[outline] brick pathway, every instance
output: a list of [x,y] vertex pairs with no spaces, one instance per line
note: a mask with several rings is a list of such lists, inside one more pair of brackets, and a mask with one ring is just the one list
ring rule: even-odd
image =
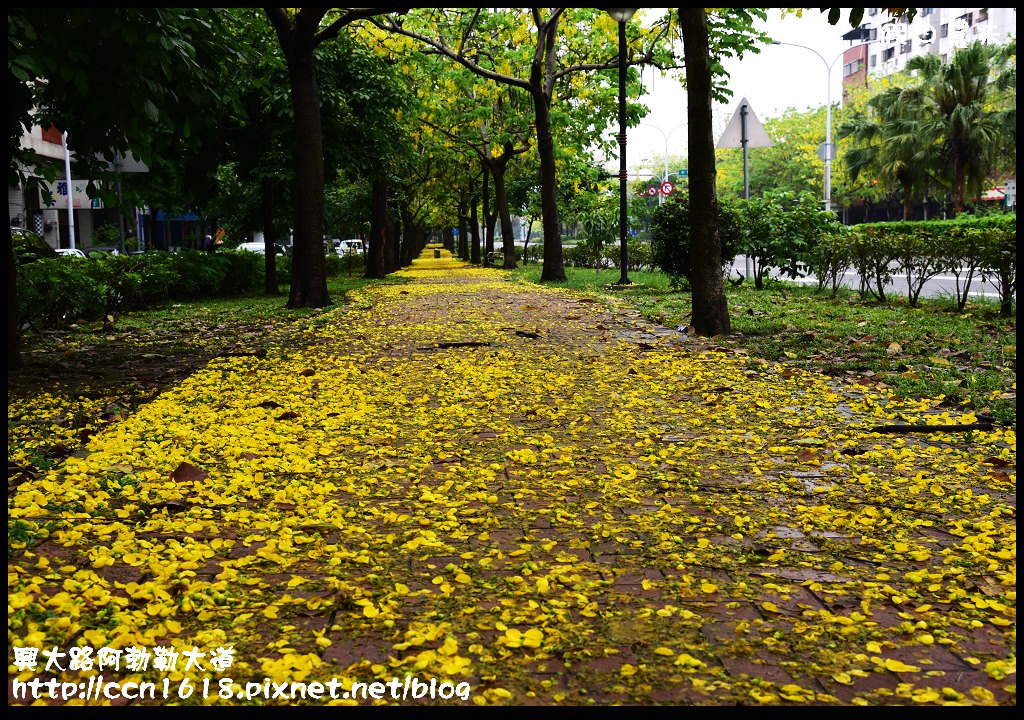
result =
[[[744,352],[647,325],[634,313],[560,291],[508,283],[499,272],[461,268],[447,258],[418,260],[407,285],[380,286],[361,293],[352,307],[311,321],[306,346],[274,345],[264,357],[222,357],[92,442],[90,455],[49,476],[46,487],[24,484],[9,506],[24,509],[38,491],[56,493],[81,517],[61,518],[49,540],[9,564],[22,615],[9,615],[11,645],[42,631],[46,644],[234,646],[235,663],[222,673],[184,673],[194,681],[232,677],[239,693],[247,681],[387,681],[392,677],[469,683],[476,704],[725,704],[1015,704],[1015,442],[1011,433],[895,438],[866,432],[893,411],[915,412],[869,390],[833,387],[829,379],[748,358]],[[52,572],[33,570],[42,555]]]

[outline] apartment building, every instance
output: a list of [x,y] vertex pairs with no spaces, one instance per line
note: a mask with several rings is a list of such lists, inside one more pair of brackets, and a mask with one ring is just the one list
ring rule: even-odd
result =
[[854,85],[866,86],[872,77],[886,76],[904,69],[909,59],[916,56],[931,54],[940,56],[943,61],[948,61],[957,49],[975,41],[1002,44],[1016,34],[1016,8],[962,8],[919,8],[913,20],[893,20],[882,8],[866,8],[862,25],[842,36],[855,44],[844,54],[843,79],[844,87]]

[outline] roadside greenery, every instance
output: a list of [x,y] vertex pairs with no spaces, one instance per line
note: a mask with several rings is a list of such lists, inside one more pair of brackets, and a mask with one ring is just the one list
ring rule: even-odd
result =
[[[155,253],[87,259],[63,258],[46,259],[19,266],[17,272],[18,312],[24,328],[40,331],[45,329],[62,327],[79,320],[94,320],[109,314],[156,307],[166,303],[230,297],[250,297],[263,290],[264,270],[264,255],[242,251],[223,251],[211,254],[190,250],[174,253]],[[343,258],[333,254],[325,258],[328,276],[361,274],[363,267],[362,257]],[[291,258],[279,258],[278,265],[283,279],[289,276]]]
[[[845,382],[887,387],[902,398],[940,397],[946,407],[977,411],[1013,425],[1016,415],[1016,318],[1001,316],[997,302],[971,297],[961,309],[954,298],[920,299],[913,309],[903,296],[884,303],[844,287],[830,294],[808,286],[768,278],[761,292],[748,285],[726,287],[734,334],[714,341],[746,350],[749,356],[827,374]],[[673,329],[688,326],[692,309],[690,294],[673,289],[670,276],[660,272],[630,273],[635,287],[609,290],[618,277],[617,270],[589,271],[570,269],[567,281],[558,286],[585,292],[615,305],[625,304],[637,308],[646,319]],[[540,268],[527,265],[515,274],[523,282],[537,282]]]

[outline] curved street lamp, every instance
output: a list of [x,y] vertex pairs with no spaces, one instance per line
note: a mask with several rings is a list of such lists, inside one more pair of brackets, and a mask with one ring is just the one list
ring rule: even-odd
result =
[[819,52],[808,46],[793,43],[778,41],[772,41],[772,45],[786,45],[806,49],[816,54],[826,66],[827,109],[826,130],[826,140],[821,154],[825,164],[824,197],[826,211],[831,211],[831,163],[835,153],[831,132],[831,71],[835,63],[845,54],[846,50],[841,51],[830,64]]
[[620,274],[619,285],[630,285],[627,269],[628,257],[626,236],[627,232],[627,179],[626,156],[626,111],[625,92],[627,68],[626,55],[626,40],[625,23],[635,14],[636,8],[606,8],[607,12],[618,24],[619,96],[619,132],[618,136],[620,167],[619,177],[620,221]]

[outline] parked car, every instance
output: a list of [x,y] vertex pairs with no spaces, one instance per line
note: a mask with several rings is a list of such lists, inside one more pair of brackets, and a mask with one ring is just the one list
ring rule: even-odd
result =
[[40,259],[57,257],[57,252],[37,233],[18,227],[10,227],[15,258],[17,264],[25,264]]
[[60,256],[72,257],[79,258],[88,258],[87,254],[80,249],[76,248],[58,248],[55,252]]
[[[260,254],[265,254],[266,244],[262,241],[257,241],[255,242],[245,242],[238,245],[236,250],[240,250]],[[275,244],[275,254],[281,256],[286,256],[286,253],[283,247],[278,244]]]
[[340,256],[345,257],[349,255],[357,255],[364,253],[364,248],[362,240],[358,239],[345,239],[347,240],[334,239],[332,241],[336,253]]

